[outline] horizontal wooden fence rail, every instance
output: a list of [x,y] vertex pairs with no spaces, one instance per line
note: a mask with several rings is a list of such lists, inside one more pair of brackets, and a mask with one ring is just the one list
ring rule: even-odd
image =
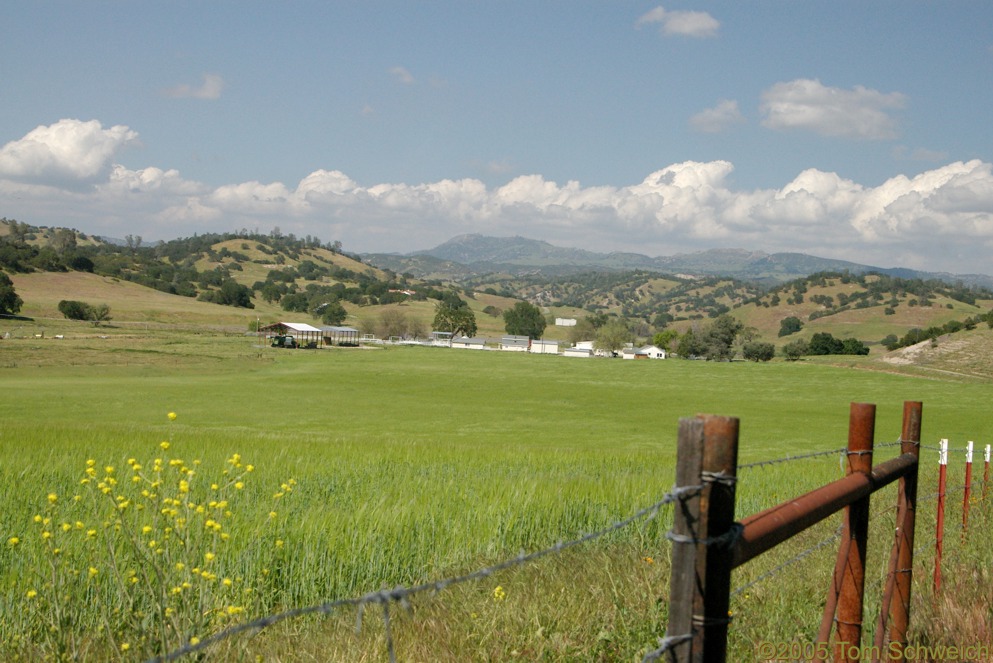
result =
[[[824,615],[815,650],[823,661],[833,649],[835,661],[859,660],[848,655],[861,650],[865,566],[871,493],[899,480],[896,529],[875,641],[880,652],[888,636],[891,652],[906,647],[912,577],[922,403],[905,402],[900,456],[872,467],[876,405],[860,403],[851,404],[846,477],[735,523],[735,490],[737,479],[738,419],[705,415],[680,421],[677,455],[676,486],[700,485],[703,489],[676,504],[670,538],[673,543],[668,636],[674,643],[665,654],[674,663],[726,661],[731,571],[839,511],[844,511],[842,535],[835,570],[828,589]],[[834,648],[828,647],[834,630]]]

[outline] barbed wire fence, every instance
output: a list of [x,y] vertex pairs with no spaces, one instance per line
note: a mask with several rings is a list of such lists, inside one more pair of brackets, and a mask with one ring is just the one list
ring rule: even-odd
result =
[[[705,487],[701,484],[673,488],[652,505],[640,509],[631,515],[593,532],[529,553],[523,553],[474,571],[412,586],[402,586],[370,592],[361,595],[283,611],[231,626],[215,634],[150,659],[146,663],[164,663],[202,652],[221,642],[246,633],[256,633],[281,622],[309,615],[328,615],[342,608],[358,609],[357,629],[361,629],[364,612],[371,606],[379,607],[382,611],[387,654],[390,663],[397,661],[391,625],[391,605],[409,609],[411,598],[421,594],[436,595],[451,587],[484,579],[500,572],[548,557],[607,536],[642,521],[649,521],[657,517],[663,508],[700,493]],[[843,529],[840,525],[834,532],[733,590],[730,595],[736,597],[773,578],[836,542],[842,537]],[[740,464],[738,470],[749,470],[837,455],[843,460],[849,452],[845,447],[792,455]],[[694,638],[694,632],[658,638],[657,646],[644,655],[643,662],[657,661],[674,648]],[[704,544],[728,546],[740,532],[738,528],[726,536],[707,540]],[[944,494],[965,491],[966,485],[947,486]],[[938,499],[939,492],[918,497],[918,503]],[[900,446],[902,441],[876,445],[876,449]],[[940,451],[940,447],[919,445],[921,449]],[[928,547],[926,543],[915,548],[915,555]],[[876,513],[896,510],[891,505]],[[666,537],[673,541],[673,534],[669,531]],[[932,537],[929,545],[935,545]]]

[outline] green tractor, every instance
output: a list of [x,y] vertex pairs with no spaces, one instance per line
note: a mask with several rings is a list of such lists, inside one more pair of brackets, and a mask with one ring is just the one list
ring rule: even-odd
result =
[[290,348],[297,348],[298,346],[294,337],[289,335],[277,335],[272,338],[271,347]]

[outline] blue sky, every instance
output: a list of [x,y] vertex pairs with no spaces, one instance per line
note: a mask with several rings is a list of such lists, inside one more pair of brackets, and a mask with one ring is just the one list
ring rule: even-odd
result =
[[986,259],[993,249],[993,2],[588,2],[437,2],[8,2],[0,12],[5,37],[0,42],[0,216],[113,236],[137,233],[150,240],[246,228],[341,240],[348,251],[407,251],[428,248],[459,234],[522,235],[563,246],[664,255],[714,248],[803,252],[884,266],[905,266],[938,271],[992,273]]

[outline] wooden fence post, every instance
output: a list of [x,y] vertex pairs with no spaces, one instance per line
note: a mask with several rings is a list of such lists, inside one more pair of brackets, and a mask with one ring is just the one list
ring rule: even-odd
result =
[[903,421],[901,436],[901,453],[917,456],[917,463],[912,471],[901,478],[898,487],[897,516],[894,546],[874,644],[877,652],[884,652],[887,618],[891,617],[889,636],[890,647],[886,650],[888,657],[902,659],[907,643],[907,633],[909,626],[914,557],[914,546],[922,412],[922,402],[904,402]]
[[677,487],[702,485],[699,495],[681,500],[674,512],[673,532],[669,535],[673,543],[668,638],[691,634],[691,640],[674,645],[668,652],[669,660],[675,663],[724,663],[726,655],[732,548],[734,528],[734,502],[737,460],[738,420],[734,418],[711,416],[680,420],[677,465]]
[[[700,493],[694,493],[680,498],[674,505],[673,528],[670,537],[672,544],[669,603],[670,607],[666,638],[675,638],[693,633],[693,612],[699,590],[696,582],[697,548],[692,542],[697,538],[700,518]],[[676,488],[700,485],[704,442],[703,423],[700,419],[684,418],[679,421],[677,447]],[[693,639],[673,645],[667,653],[668,660],[674,663],[689,663],[693,659]]]
[[738,418],[711,416],[704,416],[704,449],[701,476],[704,487],[701,497],[701,516],[706,522],[702,530],[706,532],[705,540],[698,549],[697,568],[704,580],[702,612],[694,613],[694,627],[698,629],[699,640],[704,646],[702,660],[706,663],[723,663],[726,659],[728,625],[730,621],[729,609],[734,535],[737,530],[734,523],[739,422]]
[[[839,663],[852,661],[859,662],[860,656],[849,656],[861,649],[865,565],[868,534],[870,500],[867,496],[846,506],[843,536],[851,540],[839,592],[835,649],[835,660]],[[875,404],[852,403],[850,409],[849,441],[847,454],[849,474],[857,472],[869,475],[872,469],[872,453],[874,440]]]

